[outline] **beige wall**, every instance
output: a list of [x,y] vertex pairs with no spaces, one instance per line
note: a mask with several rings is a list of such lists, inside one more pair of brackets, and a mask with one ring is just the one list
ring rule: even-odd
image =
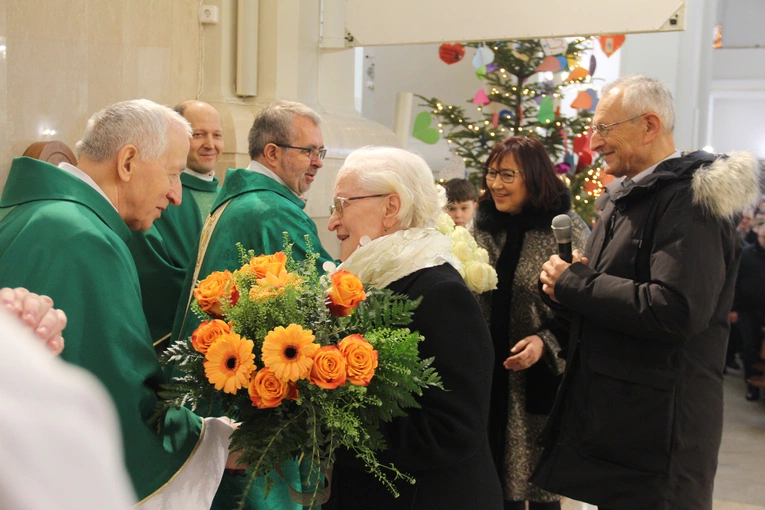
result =
[[[0,51],[0,189],[4,185],[12,158],[21,155],[32,142],[44,140],[60,140],[72,147],[81,134],[88,117],[100,108],[117,101],[134,98],[146,98],[171,106],[184,99],[196,97],[199,82],[200,60],[200,30],[197,0],[1,0],[0,5],[0,46],[6,45],[6,52]],[[43,129],[55,129],[55,136],[42,136]]]

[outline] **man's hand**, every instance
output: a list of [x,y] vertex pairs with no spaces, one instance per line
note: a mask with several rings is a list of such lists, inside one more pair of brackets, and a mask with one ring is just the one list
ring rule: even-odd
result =
[[[244,473],[248,466],[239,462],[242,454],[242,450],[235,450],[229,449],[229,455],[224,468],[230,472],[235,472],[240,475]],[[231,427],[235,430],[239,428],[242,422],[235,422],[227,417],[220,417],[219,419],[227,421]]]
[[0,293],[0,304],[5,306],[11,313],[17,316],[34,331],[37,337],[44,341],[48,349],[56,355],[60,354],[64,347],[64,340],[62,334],[67,322],[65,312],[53,308],[53,302],[50,297],[37,295],[23,288],[1,288]]
[[503,362],[503,366],[509,370],[518,371],[526,369],[538,361],[541,357],[544,350],[544,344],[541,338],[537,335],[531,335],[517,342],[511,350],[515,354],[509,357]]
[[[543,284],[542,289],[553,301],[558,302],[554,293],[554,288],[557,281],[562,274],[569,268],[570,264],[561,259],[559,255],[552,255],[548,261],[543,264],[540,276],[540,280]],[[574,250],[572,257],[572,263],[579,263],[588,264],[588,259],[582,256],[582,253],[578,250]]]

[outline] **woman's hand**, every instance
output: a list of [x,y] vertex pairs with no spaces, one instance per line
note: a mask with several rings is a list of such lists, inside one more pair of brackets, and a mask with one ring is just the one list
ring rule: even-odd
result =
[[537,335],[531,335],[517,342],[511,350],[515,354],[509,357],[504,361],[503,366],[509,370],[518,371],[526,369],[537,362],[542,356],[544,349],[544,344],[541,338]]
[[53,302],[50,297],[38,295],[30,292],[24,288],[1,288],[0,293],[0,304],[4,305],[10,312],[17,316],[34,331],[37,337],[44,341],[47,348],[56,355],[60,354],[64,347],[64,340],[62,334],[67,322],[65,312],[53,308]]

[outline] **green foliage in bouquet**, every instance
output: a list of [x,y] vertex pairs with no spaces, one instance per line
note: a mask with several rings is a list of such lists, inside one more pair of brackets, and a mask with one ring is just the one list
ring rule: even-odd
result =
[[[249,466],[250,484],[290,459],[297,459],[308,476],[300,493],[291,488],[294,499],[310,507],[326,500],[322,479],[332,465],[337,447],[350,449],[392,493],[397,494],[395,480],[415,481],[392,465],[380,465],[375,454],[386,447],[380,424],[405,415],[407,408],[419,408],[416,398],[427,387],[443,388],[430,359],[419,359],[418,346],[423,337],[407,328],[418,302],[384,289],[365,290],[358,278],[345,270],[321,275],[315,266],[318,255],[311,252],[303,262],[294,262],[289,241],[285,234],[285,250],[276,254],[259,256],[238,246],[242,267],[234,272],[215,272],[196,285],[193,310],[204,320],[189,339],[178,341],[167,349],[163,361],[173,365],[177,373],[162,395],[170,406],[202,407],[209,415],[213,409],[241,423],[232,436],[232,449],[241,450],[240,462]],[[274,482],[267,476],[264,488],[267,494]]]

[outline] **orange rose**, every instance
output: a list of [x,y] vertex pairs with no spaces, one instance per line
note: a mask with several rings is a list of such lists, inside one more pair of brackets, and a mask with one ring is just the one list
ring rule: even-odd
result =
[[200,324],[192,334],[192,345],[194,349],[202,354],[206,354],[209,347],[222,335],[232,332],[230,324],[218,319],[209,321],[205,321]]
[[314,384],[324,389],[332,390],[345,384],[347,376],[346,373],[346,361],[341,351],[336,346],[323,346],[317,350],[313,357],[313,364],[309,378],[310,383]]
[[199,283],[194,291],[194,296],[197,301],[204,312],[215,318],[223,318],[222,301],[228,299],[230,306],[234,306],[237,302],[239,297],[239,293],[232,275],[228,270],[222,272],[216,271],[212,273]]
[[273,408],[278,406],[285,399],[297,400],[298,396],[297,386],[291,382],[284,382],[278,378],[269,368],[262,368],[251,380],[249,387],[249,395],[253,405],[261,409]]
[[367,386],[373,377],[378,364],[378,353],[360,334],[353,334],[343,339],[337,346],[345,358],[347,376],[351,383],[356,385]]
[[332,282],[332,286],[329,291],[326,303],[332,315],[340,317],[347,316],[358,306],[360,302],[366,299],[363,284],[357,276],[345,270],[338,270],[331,276]]
[[270,299],[282,295],[287,287],[295,288],[301,284],[302,280],[297,274],[289,273],[284,269],[277,275],[270,273],[266,274],[264,278],[258,278],[255,285],[251,287],[249,298],[252,301],[260,301]]
[[283,252],[278,252],[272,255],[263,255],[252,258],[248,264],[251,272],[258,278],[265,278],[267,274],[278,275],[282,272],[281,271],[286,269],[286,254]]

